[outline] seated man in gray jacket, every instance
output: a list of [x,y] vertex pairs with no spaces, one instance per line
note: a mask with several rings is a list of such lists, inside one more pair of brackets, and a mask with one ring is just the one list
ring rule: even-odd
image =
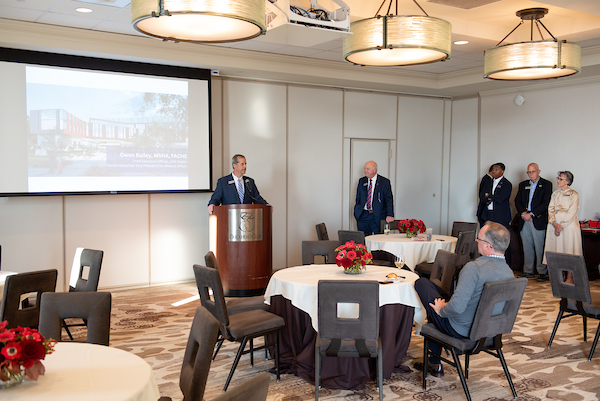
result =
[[[483,287],[486,282],[510,279],[514,278],[513,272],[505,261],[504,254],[510,243],[510,233],[504,226],[498,223],[488,221],[480,230],[477,238],[479,254],[482,256],[464,266],[459,275],[457,286],[452,297],[447,301],[441,294],[441,289],[426,278],[420,278],[415,283],[415,288],[427,313],[428,321],[436,326],[440,331],[457,338],[468,338],[473,319],[482,293]],[[430,343],[430,349],[434,355],[429,358],[428,372],[437,377],[443,376],[443,369],[439,359],[441,348],[436,344]],[[418,362],[413,366],[418,370],[422,369],[422,362]]]

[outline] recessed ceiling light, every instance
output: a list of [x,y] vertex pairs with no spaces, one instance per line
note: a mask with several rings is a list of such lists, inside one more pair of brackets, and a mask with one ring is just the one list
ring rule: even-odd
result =
[[92,9],[80,7],[81,8],[76,8],[76,11],[82,13],[91,13],[93,10]]
[[469,43],[469,41],[465,40],[461,40],[453,42],[455,45],[465,45]]

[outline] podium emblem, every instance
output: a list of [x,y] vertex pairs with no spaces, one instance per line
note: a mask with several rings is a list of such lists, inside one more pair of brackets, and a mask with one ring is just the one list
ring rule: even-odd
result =
[[263,238],[263,220],[262,209],[229,209],[229,241],[261,241]]

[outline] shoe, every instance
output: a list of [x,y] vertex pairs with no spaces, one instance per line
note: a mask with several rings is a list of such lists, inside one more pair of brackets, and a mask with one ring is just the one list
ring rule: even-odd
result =
[[540,274],[537,279],[536,281],[541,282],[549,281],[548,280],[548,276],[544,274]]
[[[438,378],[444,376],[443,367],[441,363],[439,364],[434,364],[429,362],[428,365],[427,372],[433,376],[438,377]],[[415,362],[413,366],[417,371],[422,372],[423,370],[423,362]]]
[[517,276],[519,278],[535,278],[535,274],[529,273],[524,273]]

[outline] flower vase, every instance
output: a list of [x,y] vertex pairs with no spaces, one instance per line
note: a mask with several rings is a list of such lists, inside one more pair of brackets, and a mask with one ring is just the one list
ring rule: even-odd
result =
[[412,231],[407,231],[406,234],[407,238],[417,237],[417,233]]
[[24,378],[24,376],[23,372],[14,374],[14,373],[7,372],[3,367],[3,371],[2,373],[4,377],[9,377],[9,380],[6,381],[0,380],[0,390],[7,389],[18,385],[22,383]]
[[354,264],[344,269],[344,273],[349,274],[361,274],[363,271],[363,266],[359,264]]

